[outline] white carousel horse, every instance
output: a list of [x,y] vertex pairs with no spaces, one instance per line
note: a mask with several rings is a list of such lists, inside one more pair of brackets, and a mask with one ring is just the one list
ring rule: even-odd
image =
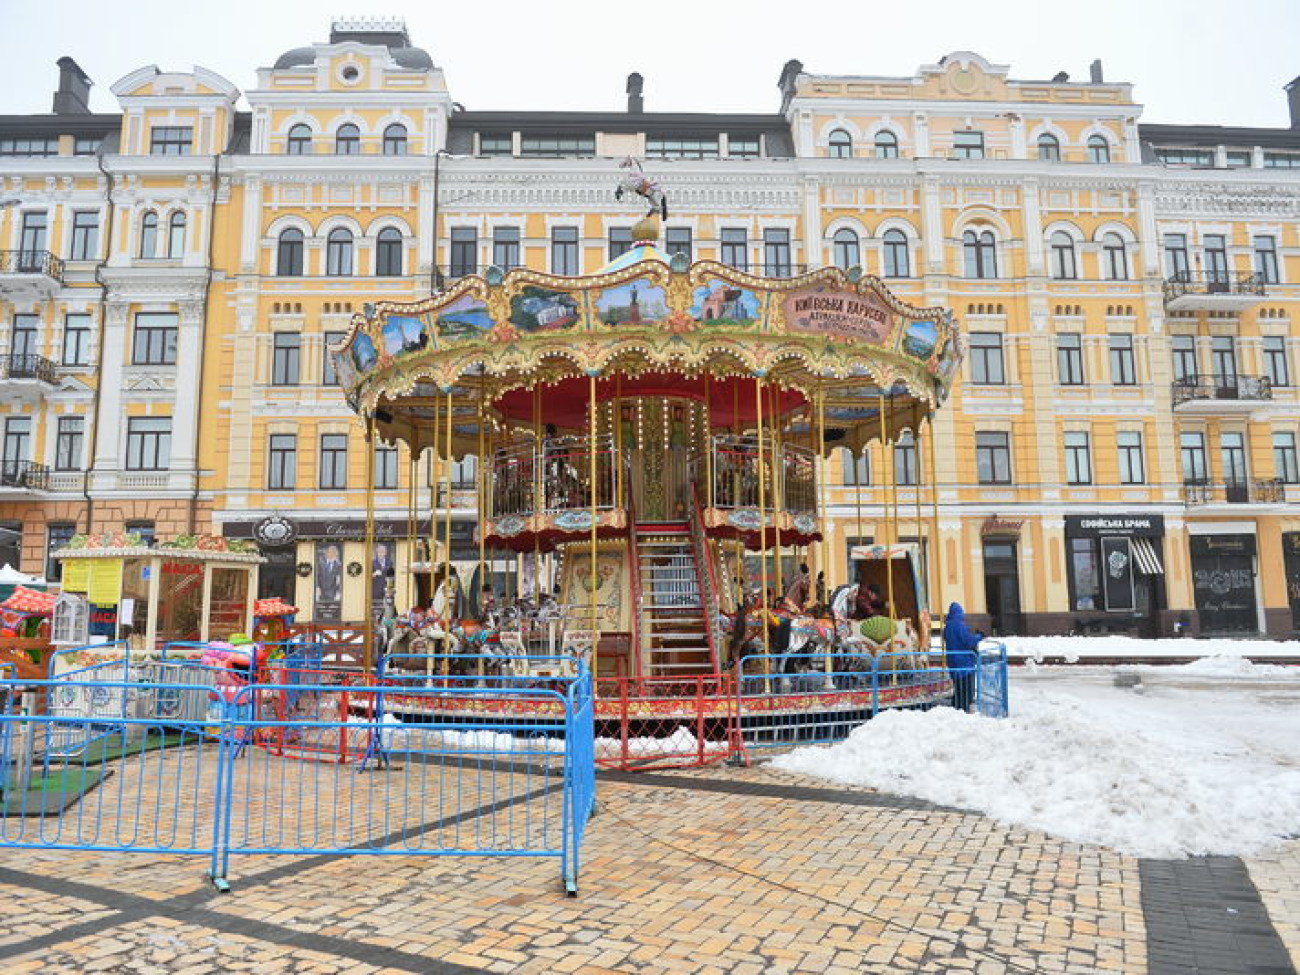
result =
[[658,212],[665,221],[668,216],[666,194],[660,185],[645,175],[639,162],[634,158],[629,156],[619,166],[625,171],[615,192],[616,199],[621,201],[625,193],[633,193],[643,198],[649,205],[647,217]]

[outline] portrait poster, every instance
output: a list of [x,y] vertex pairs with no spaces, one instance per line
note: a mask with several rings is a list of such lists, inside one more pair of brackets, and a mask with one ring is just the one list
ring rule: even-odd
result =
[[339,622],[342,618],[341,609],[343,570],[342,547],[339,542],[330,540],[316,541],[315,550],[314,581],[314,608],[313,617],[316,622]]

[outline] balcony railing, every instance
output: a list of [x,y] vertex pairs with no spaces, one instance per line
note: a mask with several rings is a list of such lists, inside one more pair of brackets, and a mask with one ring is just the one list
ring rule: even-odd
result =
[[13,488],[33,490],[48,490],[50,474],[49,468],[45,465],[23,460],[5,460],[0,463],[0,488]]
[[[703,456],[694,458],[692,469],[695,482],[701,485],[701,502],[706,508],[734,509],[759,507],[760,496],[765,507],[773,508],[780,504],[785,511],[806,513],[816,511],[815,455],[804,446],[786,443],[777,445],[767,435],[763,439],[761,464],[758,438],[751,436],[720,435],[713,438],[712,481],[708,475],[710,460]],[[773,471],[780,472],[780,496],[774,489]]]
[[526,517],[539,512],[552,514],[593,508],[605,510],[623,506],[615,486],[613,438],[606,434],[595,439],[595,482],[592,481],[592,446],[587,437],[558,437],[545,439],[539,452],[530,445],[500,449],[494,454],[491,481],[492,517],[499,518],[509,515]]
[[1206,480],[1186,480],[1183,485],[1184,501],[1186,505],[1229,504],[1275,504],[1285,502],[1285,482],[1279,478],[1250,480],[1232,480],[1224,482],[1213,482]]
[[13,380],[32,379],[52,385],[56,380],[54,362],[39,355],[21,355],[0,356],[0,378]]
[[63,276],[63,261],[47,250],[0,250],[0,274],[32,274],[43,275],[61,281]]
[[1167,304],[1185,296],[1250,296],[1261,297],[1265,295],[1265,283],[1261,275],[1251,272],[1209,271],[1179,271],[1164,281],[1164,296]]
[[1256,402],[1273,400],[1271,382],[1267,376],[1227,375],[1212,375],[1192,375],[1176,381],[1172,384],[1172,402],[1175,407],[1185,402],[1201,400],[1219,400]]

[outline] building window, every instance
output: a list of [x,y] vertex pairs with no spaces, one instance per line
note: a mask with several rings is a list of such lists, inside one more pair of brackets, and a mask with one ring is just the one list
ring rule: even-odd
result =
[[126,461],[125,466],[127,470],[168,470],[170,463],[171,417],[136,417],[128,419]]
[[73,220],[69,260],[95,260],[98,256],[99,213],[95,211],[76,211],[73,216]]
[[1061,161],[1060,141],[1052,134],[1044,133],[1037,138],[1037,159],[1044,161]]
[[24,212],[20,238],[21,270],[35,270],[41,266],[41,253],[47,250],[47,228],[48,220],[46,212],[42,211]]
[[849,158],[853,156],[852,138],[848,132],[842,129],[835,129],[830,133],[828,143],[828,155],[832,158]]
[[1226,236],[1218,234],[1207,234],[1203,236],[1204,248],[1204,264],[1207,282],[1212,290],[1216,290],[1215,286],[1219,285],[1219,291],[1227,287],[1229,281]]
[[382,154],[386,156],[406,156],[408,145],[407,130],[405,126],[399,123],[394,123],[387,126],[384,130],[382,144]]
[[449,272],[452,277],[462,277],[476,272],[478,259],[478,246],[476,230],[471,227],[453,227],[451,231],[450,248],[450,265]]
[[832,261],[834,266],[843,270],[847,270],[861,264],[859,237],[856,232],[848,228],[841,228],[835,232],[832,238]]
[[958,131],[954,133],[953,154],[954,158],[963,159],[984,159],[984,134],[980,131]]
[[723,228],[720,235],[721,262],[740,270],[748,270],[748,250],[747,231],[742,228]]
[[1236,388],[1238,379],[1238,374],[1235,341],[1232,336],[1214,336],[1211,340],[1211,355],[1212,373],[1216,384],[1222,388]]
[[129,535],[133,534],[139,537],[142,545],[146,547],[153,547],[156,540],[156,527],[154,521],[127,521],[124,525],[124,532]]
[[520,230],[516,227],[498,227],[494,229],[493,242],[493,264],[503,269],[508,270],[520,266]]
[[273,337],[272,375],[271,381],[273,385],[281,386],[296,385],[300,382],[301,336],[295,332],[276,332]]
[[980,484],[1011,484],[1011,459],[1009,434],[1005,432],[986,431],[976,433],[976,454],[977,476]]
[[396,446],[377,443],[375,447],[373,485],[374,489],[391,490],[398,488],[398,451]]
[[348,438],[346,434],[323,434],[320,439],[320,455],[319,488],[324,489],[344,489],[347,485],[347,456]]
[[910,277],[910,260],[908,240],[904,232],[898,229],[892,229],[885,232],[882,239],[884,263],[884,275],[888,278],[905,278]]
[[1106,277],[1110,280],[1123,281],[1129,278],[1126,248],[1124,240],[1118,233],[1111,232],[1104,235],[1102,240],[1103,258]]
[[1191,381],[1198,373],[1194,336],[1188,335],[1173,335],[1171,341],[1172,363],[1173,377],[1175,381]]
[[1212,150],[1177,147],[1156,147],[1155,153],[1158,160],[1166,165],[1212,167],[1214,163],[1214,155]]
[[323,340],[324,352],[321,384],[325,386],[338,386],[338,380],[334,366],[334,359],[330,349],[341,342],[346,333],[339,331],[330,331],[323,333]]
[[1064,231],[1057,231],[1051,236],[1050,243],[1052,274],[1054,278],[1062,280],[1072,280],[1078,278],[1075,245],[1073,238]]
[[1092,611],[1104,607],[1104,594],[1102,590],[1099,551],[1099,539],[1071,537],[1069,541],[1071,568],[1071,578],[1073,582],[1074,610],[1079,611]]
[[1262,283],[1269,284],[1277,284],[1280,280],[1275,236],[1267,235],[1257,235],[1253,237],[1254,261],[1254,271]]
[[580,273],[579,256],[579,230],[575,227],[558,227],[552,229],[551,242],[551,272],[558,275],[575,276]]
[[1060,333],[1057,337],[1057,350],[1058,382],[1062,385],[1081,385],[1085,383],[1084,364],[1082,346],[1082,337],[1080,333]]
[[334,151],[336,155],[359,155],[361,150],[360,139],[360,131],[358,125],[347,123],[337,128]]
[[1142,436],[1141,432],[1118,432],[1117,437],[1117,446],[1120,484],[1145,484],[1145,474]]
[[312,144],[313,134],[311,128],[306,124],[299,123],[291,127],[288,133],[286,143],[286,155],[308,155],[312,153]]
[[11,358],[18,359],[37,355],[37,326],[39,319],[35,314],[15,314],[9,354]]
[[62,355],[61,361],[64,366],[85,366],[90,364],[91,318],[88,314],[70,314],[65,315]]
[[297,460],[297,439],[295,434],[272,434],[269,438],[268,471],[268,490],[293,490],[296,486]]
[[792,272],[790,236],[789,230],[782,228],[764,228],[764,269],[767,276],[788,277]]
[[141,228],[139,257],[143,259],[151,259],[157,256],[158,232],[158,215],[152,211],[146,211],[141,218]]
[[342,228],[336,228],[328,233],[326,252],[326,275],[331,276],[349,276],[353,274],[353,235],[349,230]]
[[55,552],[66,547],[76,533],[77,527],[75,523],[53,523],[47,523],[47,553],[44,572],[47,580],[52,582],[61,581],[62,561],[53,557]]
[[1089,433],[1072,431],[1063,436],[1067,483],[1071,485],[1086,485],[1092,482]]
[[1263,337],[1262,344],[1263,358],[1265,373],[1272,387],[1276,388],[1290,386],[1289,371],[1286,349],[1286,341],[1284,337],[1278,336]]
[[610,227],[608,233],[608,259],[612,261],[632,250],[633,242],[631,228],[627,227]]
[[728,158],[759,158],[761,154],[761,146],[760,137],[756,135],[737,135],[731,134],[728,139]]
[[1300,483],[1300,465],[1297,456],[1296,438],[1294,432],[1274,432],[1272,438],[1274,469],[1274,476],[1288,484]]
[[58,419],[55,456],[55,469],[61,471],[81,470],[83,466],[84,418],[79,416],[63,416]]
[[897,136],[891,130],[881,130],[875,135],[874,142],[875,158],[899,158],[899,144]]
[[1180,436],[1180,457],[1184,482],[1191,484],[1204,484],[1208,482],[1208,468],[1204,437],[1201,432],[1183,432]]
[[1238,432],[1222,432],[1220,436],[1221,462],[1224,481],[1228,487],[1241,489],[1246,486],[1248,477],[1244,435]]
[[1136,385],[1136,378],[1133,339],[1132,334],[1110,334],[1109,339],[1109,355],[1112,385]]
[[521,142],[521,155],[527,158],[591,157],[595,155],[595,135],[565,135],[543,136],[524,135]]
[[381,230],[378,234],[376,240],[376,259],[375,272],[377,276],[390,276],[394,277],[403,275],[403,238],[401,232],[395,228],[389,227]]
[[982,279],[997,278],[997,270],[995,240],[993,233],[987,230],[980,232],[968,230],[963,233],[964,270],[966,278]]
[[192,153],[193,131],[192,127],[170,126],[154,126],[151,130],[150,155],[179,156],[188,156]]
[[678,254],[682,254],[688,264],[693,260],[693,237],[691,227],[669,227],[666,232],[666,248],[669,255],[674,256]]
[[54,156],[58,154],[58,138],[26,137],[0,139],[0,156],[35,157]]
[[178,210],[170,216],[168,226],[168,239],[167,256],[170,260],[183,258],[185,247],[186,215]]
[[997,332],[973,332],[969,334],[970,357],[970,373],[972,383],[982,385],[1000,385],[1006,382],[1004,366],[1003,347],[1003,335]]
[[698,160],[719,158],[719,144],[716,136],[704,137],[681,137],[647,136],[646,145],[647,159],[675,159]]
[[1088,138],[1087,147],[1088,161],[1092,163],[1110,163],[1110,145],[1107,139],[1100,135],[1093,135]]
[[1225,154],[1225,159],[1226,165],[1230,168],[1248,168],[1252,166],[1252,152],[1249,150],[1227,150]]
[[513,139],[510,132],[505,133],[484,133],[479,135],[479,154],[485,156],[513,156]]
[[847,486],[869,486],[871,482],[870,477],[870,454],[865,450],[855,455],[847,449],[841,448],[843,479],[842,483]]
[[1166,234],[1163,239],[1164,252],[1167,278],[1177,281],[1190,281],[1189,259],[1185,234]]
[[135,317],[132,347],[132,365],[175,365],[176,355],[178,329],[178,316],[173,313],[152,313],[138,312]]
[[294,228],[288,228],[279,235],[277,246],[277,253],[276,272],[277,276],[290,277],[302,276],[304,268],[304,236],[301,230]]
[[917,452],[915,440],[911,431],[904,431],[893,446],[893,480],[896,485],[910,486],[918,484]]
[[30,417],[23,416],[17,417],[11,416],[5,420],[3,447],[3,457],[4,473],[12,477],[18,474],[23,463],[30,460],[32,422]]
[[1300,153],[1276,152],[1264,152],[1263,157],[1263,167],[1268,168],[1300,168]]

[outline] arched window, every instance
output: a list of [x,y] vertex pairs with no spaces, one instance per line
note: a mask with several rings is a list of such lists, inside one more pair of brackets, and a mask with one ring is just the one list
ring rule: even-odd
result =
[[360,131],[357,125],[348,123],[339,127],[336,134],[335,149],[335,154],[342,155],[351,155],[360,154]]
[[997,278],[995,237],[990,230],[980,231],[968,230],[963,233],[963,244],[965,275],[968,278]]
[[898,137],[890,130],[881,130],[876,135],[874,141],[876,158],[897,158],[899,154]]
[[905,233],[898,229],[892,229],[885,232],[883,236],[884,275],[888,278],[903,278],[910,277],[910,262],[908,241]]
[[1059,140],[1053,135],[1049,133],[1044,133],[1038,137],[1037,143],[1038,159],[1049,161],[1060,161],[1061,157]]
[[177,211],[172,214],[169,220],[168,231],[167,257],[173,259],[179,259],[184,256],[185,246],[185,235],[187,222],[185,212]]
[[289,228],[281,232],[278,238],[276,272],[277,276],[288,277],[303,276],[304,260],[304,236],[301,230],[294,228]]
[[1111,280],[1128,280],[1129,276],[1125,243],[1122,237],[1117,233],[1112,232],[1104,235],[1102,240],[1103,250],[1103,260],[1106,277]]
[[141,232],[139,254],[140,258],[153,258],[157,256],[158,233],[158,215],[152,211],[147,211],[142,215],[140,228]]
[[832,239],[833,265],[845,270],[861,264],[859,240],[858,235],[850,228],[841,228],[835,232]]
[[407,154],[407,130],[405,126],[399,123],[393,123],[386,127],[383,134],[383,155],[390,156],[403,156]]
[[380,231],[377,237],[375,272],[376,276],[400,276],[403,272],[402,268],[403,260],[403,240],[401,232],[395,228],[389,227]]
[[336,228],[330,232],[327,238],[326,257],[326,274],[330,276],[349,276],[353,274],[353,236],[351,232],[343,228]]
[[853,153],[852,139],[849,133],[842,129],[835,129],[830,133],[828,145],[829,149],[829,156],[833,158],[847,158],[852,157]]
[[1108,140],[1103,136],[1095,134],[1089,137],[1087,144],[1088,158],[1091,163],[1110,163],[1110,146]]
[[1064,231],[1057,231],[1051,236],[1050,241],[1052,276],[1058,279],[1077,279],[1077,265],[1075,247],[1073,238]]
[[312,129],[306,124],[300,123],[295,125],[289,130],[286,143],[286,153],[290,155],[307,155],[312,153]]

